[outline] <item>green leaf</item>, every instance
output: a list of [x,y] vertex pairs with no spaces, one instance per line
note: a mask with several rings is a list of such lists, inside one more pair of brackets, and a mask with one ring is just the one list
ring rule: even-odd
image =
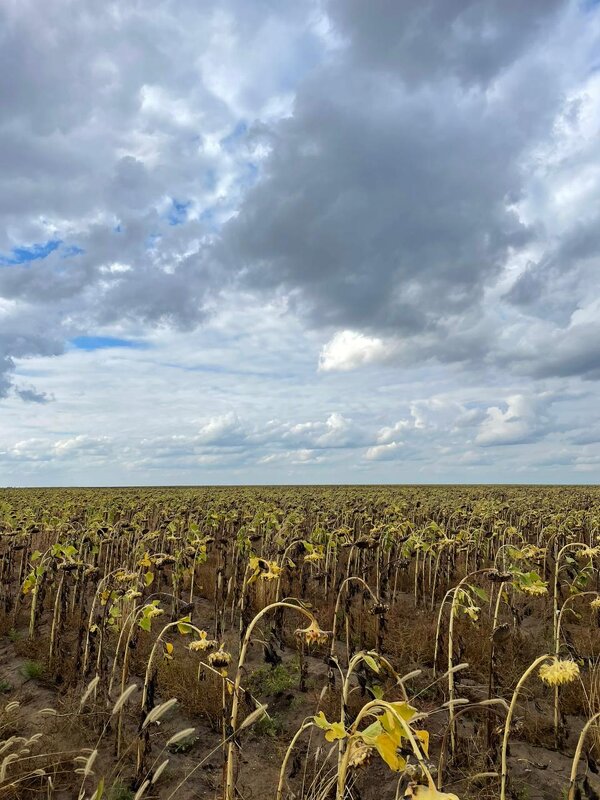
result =
[[102,777],[99,782],[98,786],[91,798],[91,800],[101,800],[103,796],[104,792],[105,781],[103,777]]
[[485,603],[489,602],[489,596],[487,592],[483,589],[479,587],[475,586],[470,586],[471,591],[483,602]]
[[377,720],[360,732],[360,736],[365,743],[369,745],[374,745],[376,738],[383,732],[383,728],[380,721]]
[[147,632],[151,632],[151,621],[149,617],[147,616],[142,616],[138,622],[139,627],[143,630]]
[[368,687],[372,694],[375,700],[381,700],[384,695],[384,690],[382,686],[378,684],[374,684]]
[[190,635],[193,631],[193,629],[189,624],[185,624],[190,622],[191,618],[189,615],[177,621],[177,627],[180,634],[185,635]]
[[376,673],[379,673],[380,670],[378,665],[373,657],[366,655],[362,657],[364,658],[363,659],[370,669]]

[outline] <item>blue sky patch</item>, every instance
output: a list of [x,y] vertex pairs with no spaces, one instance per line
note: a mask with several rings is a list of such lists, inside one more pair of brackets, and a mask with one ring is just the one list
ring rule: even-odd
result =
[[104,336],[79,336],[70,340],[70,344],[76,349],[88,351],[92,351],[100,349],[120,348],[141,349],[148,347],[145,343],[134,340],[123,339],[114,337]]
[[182,202],[172,198],[172,205],[167,215],[168,222],[171,226],[182,224],[186,221],[188,209],[190,208],[192,202]]
[[8,256],[0,255],[0,266],[10,266],[22,264],[37,260],[46,258],[51,253],[59,248],[63,241],[58,239],[53,239],[43,243],[38,243],[26,246],[21,246],[12,248],[11,255]]
[[70,245],[62,248],[61,253],[61,258],[68,258],[76,256],[85,253],[84,249],[83,249],[76,245]]
[[238,142],[244,137],[248,130],[247,123],[243,120],[239,120],[231,132],[220,140],[220,145],[225,151],[230,152],[235,149]]

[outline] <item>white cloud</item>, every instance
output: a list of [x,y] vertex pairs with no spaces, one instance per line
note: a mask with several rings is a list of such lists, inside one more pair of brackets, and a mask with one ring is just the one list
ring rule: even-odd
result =
[[405,446],[402,442],[392,441],[385,444],[376,445],[367,449],[365,456],[367,460],[371,461],[390,460],[394,460],[400,457]]
[[481,423],[475,442],[481,446],[521,444],[531,442],[547,433],[548,415],[551,400],[548,396],[528,397],[521,395],[515,395],[507,398],[504,411],[501,407],[488,407],[486,419]]
[[319,369],[323,371],[340,371],[351,370],[371,364],[384,362],[393,356],[396,348],[393,344],[384,342],[381,338],[369,336],[360,332],[345,330],[336,333],[329,342],[324,345],[319,356]]
[[247,434],[244,430],[240,420],[235,412],[233,412],[213,418],[209,420],[201,426],[197,439],[198,443],[205,445],[236,445],[241,444],[247,439]]

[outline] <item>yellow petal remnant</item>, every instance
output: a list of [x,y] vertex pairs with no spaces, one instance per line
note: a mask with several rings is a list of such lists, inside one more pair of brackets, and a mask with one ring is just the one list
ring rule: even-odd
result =
[[199,638],[193,641],[188,645],[188,649],[194,652],[210,650],[216,648],[218,643],[214,640],[209,640],[208,635],[206,631],[203,630],[199,632]]
[[600,608],[600,596],[595,598],[591,601],[590,606],[592,610],[599,610]]
[[550,663],[543,664],[540,668],[539,675],[543,682],[551,686],[558,686],[564,684],[570,683],[577,679],[580,673],[578,664],[571,660],[563,660],[555,659]]
[[138,578],[138,573],[124,570],[119,570],[115,575],[116,580],[121,583],[128,582],[135,582]]
[[272,580],[280,578],[281,568],[275,561],[267,561],[268,569],[261,574],[262,579],[268,580]]

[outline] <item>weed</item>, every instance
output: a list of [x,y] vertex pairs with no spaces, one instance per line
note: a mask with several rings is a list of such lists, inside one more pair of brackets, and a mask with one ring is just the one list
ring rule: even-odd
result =
[[115,784],[108,789],[106,797],[107,797],[107,800],[133,800],[134,796],[134,792],[121,784]]
[[38,680],[44,675],[44,665],[37,661],[29,660],[24,662],[21,668],[21,674],[28,680]]
[[281,735],[283,728],[282,722],[278,715],[264,715],[253,727],[254,732],[257,736],[275,738]]
[[291,665],[289,669],[285,664],[280,664],[272,668],[267,665],[262,666],[255,670],[250,676],[248,683],[250,691],[258,695],[278,695],[293,688],[297,685],[299,670],[297,666]]
[[173,744],[168,747],[169,752],[174,753],[187,753],[200,741],[200,737],[191,735]]

